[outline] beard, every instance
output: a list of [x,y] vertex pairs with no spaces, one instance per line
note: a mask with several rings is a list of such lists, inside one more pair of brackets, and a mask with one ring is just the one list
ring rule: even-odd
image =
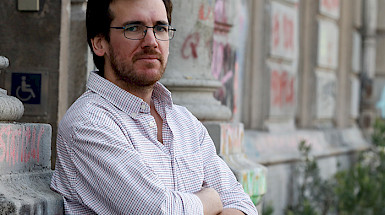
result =
[[[111,61],[111,65],[115,75],[120,80],[131,86],[142,87],[148,87],[153,85],[162,78],[166,67],[164,57],[160,53],[153,49],[146,49],[134,55],[131,62],[128,62],[117,54],[110,45]],[[146,72],[140,72],[134,68],[134,63],[144,55],[152,55],[156,56],[160,62],[160,67],[155,74],[146,74]],[[145,65],[145,69],[153,69],[157,66],[152,63],[148,63]]]

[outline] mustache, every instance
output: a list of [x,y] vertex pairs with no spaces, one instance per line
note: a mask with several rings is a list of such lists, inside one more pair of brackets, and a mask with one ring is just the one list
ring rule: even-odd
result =
[[137,53],[133,56],[133,62],[137,61],[137,60],[150,55],[151,56],[155,56],[156,58],[162,62],[164,61],[164,58],[162,54],[154,49],[146,49]]

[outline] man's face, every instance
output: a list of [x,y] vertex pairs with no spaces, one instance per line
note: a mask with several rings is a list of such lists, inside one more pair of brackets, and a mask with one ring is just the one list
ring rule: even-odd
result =
[[[146,36],[141,40],[130,40],[124,37],[123,30],[117,29],[110,29],[110,37],[109,48],[106,53],[107,58],[106,63],[109,64],[115,76],[114,79],[120,84],[126,84],[138,87],[146,87],[151,86],[162,77],[167,63],[169,48],[169,41],[158,41],[155,37],[152,29],[148,29]],[[119,0],[114,2],[109,6],[114,18],[111,23],[111,27],[119,27],[134,23],[139,23],[148,26],[152,26],[163,23],[168,23],[166,10],[162,0]]]

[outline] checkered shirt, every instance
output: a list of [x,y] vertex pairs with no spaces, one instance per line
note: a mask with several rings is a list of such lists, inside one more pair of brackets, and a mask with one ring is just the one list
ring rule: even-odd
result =
[[65,214],[160,214],[187,214],[196,215],[203,214],[203,206],[199,198],[192,193],[199,191],[203,186],[214,188],[219,194],[225,208],[234,208],[242,211],[246,214],[258,214],[248,195],[244,193],[242,188],[227,165],[216,154],[215,147],[205,127],[185,108],[172,103],[171,94],[160,82],[155,85],[152,97],[157,111],[163,120],[162,130],[163,144],[157,140],[157,128],[155,120],[150,113],[150,106],[141,99],[123,90],[107,80],[92,72],[87,85],[88,89],[69,109],[61,121],[58,128],[56,169],[52,177],[51,189],[63,195]]

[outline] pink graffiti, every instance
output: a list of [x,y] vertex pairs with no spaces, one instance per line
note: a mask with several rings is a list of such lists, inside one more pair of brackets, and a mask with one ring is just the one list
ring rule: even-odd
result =
[[26,127],[25,129],[21,129],[14,130],[9,126],[5,126],[0,128],[0,163],[5,162],[13,166],[17,163],[26,163],[33,159],[39,163],[40,144],[42,136],[44,132],[44,127],[41,127],[37,134],[36,127]]
[[284,35],[285,35],[284,40],[284,48],[288,50],[294,50],[294,23],[293,19],[289,17],[285,14],[283,17],[283,21]]
[[206,7],[204,3],[202,3],[199,10],[199,19],[204,21],[209,19],[211,14],[213,13],[212,8],[209,6]]
[[226,10],[226,5],[224,0],[216,0],[215,7],[215,20],[216,22],[227,23]]
[[294,92],[295,92],[294,88],[295,78],[289,76],[288,72],[285,71],[279,72],[277,70],[273,70],[272,73],[271,82],[272,102],[274,106],[282,107],[287,105],[291,105],[294,104]]
[[275,50],[279,49],[281,46],[284,50],[289,51],[293,51],[294,49],[294,22],[293,18],[285,14],[282,15],[277,13],[273,15],[272,26],[272,33],[273,47],[271,47]]
[[185,40],[181,50],[182,56],[184,59],[188,59],[192,56],[194,59],[198,58],[198,55],[197,48],[199,44],[200,40],[200,34],[196,32],[197,33],[190,34]]
[[339,8],[339,0],[322,0],[322,6],[329,10],[338,10]]
[[279,15],[277,14],[275,14],[273,18],[273,34],[272,32],[273,40],[273,48],[275,49],[279,46],[280,42],[280,34],[279,29],[280,31]]

